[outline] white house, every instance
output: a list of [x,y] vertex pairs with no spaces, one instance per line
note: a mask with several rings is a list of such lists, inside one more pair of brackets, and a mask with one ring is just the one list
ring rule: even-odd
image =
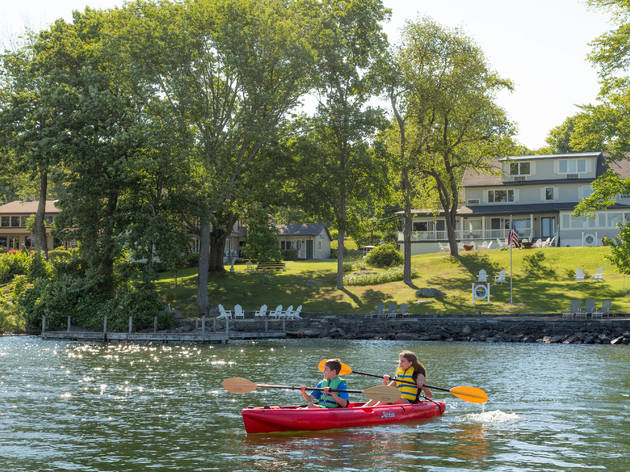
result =
[[[466,171],[463,180],[462,205],[458,208],[456,220],[456,240],[460,242],[479,244],[484,241],[505,240],[510,228],[514,228],[522,239],[531,241],[552,239],[555,246],[600,246],[604,236],[614,238],[618,230],[616,226],[630,221],[630,195],[620,195],[615,205],[608,209],[595,212],[595,217],[577,217],[570,215],[578,202],[592,192],[591,183],[609,169],[623,178],[630,177],[630,161],[607,164],[602,152],[506,157],[494,160],[491,164],[497,173],[483,174],[473,171]],[[444,213],[425,210],[413,210],[412,254],[438,252],[447,240]],[[402,250],[403,235],[400,231],[397,239]]]

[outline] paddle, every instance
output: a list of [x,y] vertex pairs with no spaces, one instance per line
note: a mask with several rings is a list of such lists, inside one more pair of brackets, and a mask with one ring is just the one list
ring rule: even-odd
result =
[[[301,390],[300,386],[279,385],[257,384],[247,379],[239,377],[235,377],[222,380],[222,385],[225,390],[231,393],[235,393],[239,394],[251,392],[259,388],[264,389],[280,389]],[[348,390],[330,389],[330,391],[336,392],[359,393],[372,400],[388,403],[393,403],[399,400],[401,397],[400,391],[392,386],[385,386],[381,385],[368,388],[364,390]],[[306,388],[312,390],[324,391],[324,388]]]
[[[426,384],[423,385],[429,388],[440,391],[448,392],[457,397],[467,402],[483,404],[487,402],[488,398],[486,392],[483,390],[475,387],[467,386],[458,386],[448,389],[438,387]],[[342,363],[342,368],[338,375],[346,375],[352,373],[378,378],[383,378],[383,376],[353,370],[350,366]],[[324,359],[318,364],[318,369],[323,372],[326,359]],[[399,383],[403,383],[411,385],[415,385],[414,383],[402,380],[391,379]]]

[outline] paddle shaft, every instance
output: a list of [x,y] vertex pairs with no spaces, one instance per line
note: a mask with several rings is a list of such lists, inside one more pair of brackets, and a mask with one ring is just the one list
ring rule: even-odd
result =
[[[258,388],[275,389],[284,389],[297,390],[301,390],[301,387],[296,386],[280,385],[256,384]],[[333,389],[329,389],[329,391],[334,392],[340,392],[355,393],[362,394],[364,391],[356,390],[349,390]],[[313,388],[307,387],[306,390],[314,391],[324,391],[324,388]]]
[[[378,378],[383,378],[383,376],[362,372],[353,369],[352,373]],[[440,391],[449,392],[450,392],[450,389],[448,389],[432,386],[427,384],[423,384],[423,386]],[[399,383],[402,383],[410,385],[417,385],[412,382],[401,380],[399,380],[395,378],[390,379]]]

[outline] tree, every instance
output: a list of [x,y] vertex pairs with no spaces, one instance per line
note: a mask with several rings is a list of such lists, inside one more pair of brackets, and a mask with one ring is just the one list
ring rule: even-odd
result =
[[211,215],[225,211],[223,203],[230,199],[241,176],[260,156],[265,145],[277,138],[279,125],[309,86],[313,60],[309,39],[313,6],[306,0],[293,1],[271,0],[265,3],[263,9],[257,0],[186,0],[178,3],[164,2],[157,4],[138,2],[126,6],[127,20],[124,26],[129,37],[138,37],[137,43],[128,42],[122,52],[154,87],[154,93],[163,97],[180,124],[173,132],[192,133],[194,137],[186,151],[196,162],[203,176],[197,189],[200,249],[198,273],[197,304],[200,312],[208,311],[208,288],[209,248]]
[[[511,88],[511,83],[490,70],[480,49],[458,30],[450,31],[428,19],[406,24],[402,36],[402,43],[395,56],[395,65],[402,84],[400,107],[396,112],[398,128],[404,131],[404,142],[408,160],[413,164],[413,172],[432,180],[445,216],[451,255],[458,255],[455,232],[455,224],[462,178],[465,170],[490,171],[489,158],[498,154],[511,144],[509,137],[514,131],[503,111],[493,102],[498,91]],[[407,221],[404,228],[406,234],[411,230]]]
[[386,40],[380,24],[388,15],[380,0],[330,0],[322,2],[321,21],[321,31],[315,40],[320,56],[315,88],[319,101],[316,115],[305,122],[305,135],[296,144],[296,155],[300,157],[297,167],[301,173],[297,183],[303,205],[324,221],[331,223],[338,231],[337,270],[337,288],[343,289],[344,238],[351,223],[350,208],[368,194],[377,190],[379,167],[368,141],[382,123],[382,114],[377,110],[366,106],[367,101],[379,91],[379,83],[374,74],[377,59],[385,49]]
[[248,215],[247,238],[243,251],[244,255],[254,263],[263,262],[281,261],[281,254],[277,231],[275,227],[271,222],[267,209],[259,205],[253,205],[249,210]]

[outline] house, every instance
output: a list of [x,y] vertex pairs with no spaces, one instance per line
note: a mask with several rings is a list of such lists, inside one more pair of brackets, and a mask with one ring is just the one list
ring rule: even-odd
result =
[[326,259],[330,258],[331,250],[331,243],[332,239],[327,227],[321,223],[299,223],[297,224],[277,224],[278,236],[282,250],[297,249],[297,258],[309,260],[316,259]]
[[[622,178],[630,177],[630,162],[625,161],[607,164],[601,152],[583,153],[504,157],[490,162],[496,173],[482,174],[475,171],[466,171],[463,178],[462,205],[457,209],[456,226],[456,238],[458,242],[474,242],[479,244],[484,241],[506,240],[510,228],[514,228],[520,239],[532,241],[552,239],[555,246],[600,246],[604,236],[614,238],[618,232],[617,225],[630,221],[630,195],[619,195],[615,205],[607,209],[594,212],[596,217],[572,216],[573,209],[581,199],[592,193],[591,183],[609,169],[618,174]],[[435,212],[428,210],[413,210],[412,254],[438,252],[447,240],[444,212]],[[400,231],[397,239],[402,250],[403,235]]]
[[[13,201],[0,206],[0,250],[18,249],[31,249],[34,245],[34,235],[26,228],[26,222],[29,217],[36,214],[38,206],[38,201]],[[55,205],[55,201],[46,201],[45,214],[45,220],[48,226],[52,224],[55,217],[60,213],[60,209]],[[46,230],[48,248],[53,248],[55,242],[48,227]]]
[[[300,223],[296,224],[276,224],[281,251],[294,249],[297,250],[297,258],[305,260],[320,259],[326,259],[330,258],[331,250],[331,243],[332,239],[327,226],[321,223]],[[234,226],[230,235],[226,240],[224,255],[226,264],[231,263],[233,259],[242,257],[241,249],[245,244],[247,235],[247,231],[243,221],[238,221]]]

